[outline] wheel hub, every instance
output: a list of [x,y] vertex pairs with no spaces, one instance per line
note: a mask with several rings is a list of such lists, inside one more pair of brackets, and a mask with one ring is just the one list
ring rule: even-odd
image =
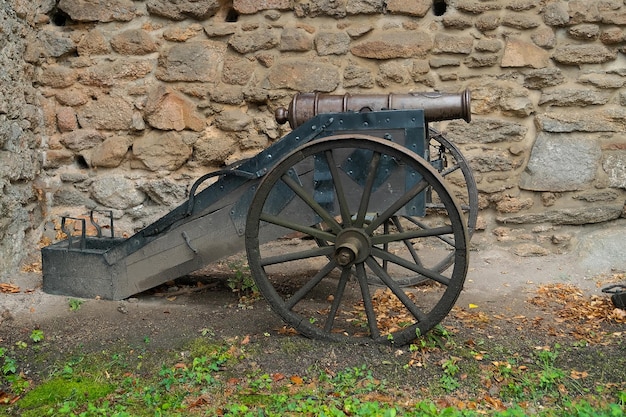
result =
[[360,229],[350,228],[352,229],[345,229],[338,234],[335,244],[334,260],[342,267],[350,266],[356,263],[361,263],[369,256],[371,244],[368,236]]

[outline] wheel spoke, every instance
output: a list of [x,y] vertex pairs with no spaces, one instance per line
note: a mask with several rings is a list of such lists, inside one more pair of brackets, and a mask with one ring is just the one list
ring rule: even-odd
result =
[[286,253],[279,255],[269,257],[261,258],[259,263],[263,266],[267,266],[272,265],[311,258],[323,256],[328,256],[332,254],[335,249],[331,246],[323,246],[312,249],[296,252]]
[[[372,244],[378,245],[398,241],[403,241],[420,238],[431,237],[441,237],[441,235],[454,233],[451,226],[444,226],[430,229],[414,230],[401,232],[397,233],[374,236],[371,238]],[[452,242],[448,240],[446,243],[452,244]]]
[[334,242],[335,238],[334,234],[324,231],[314,227],[305,226],[267,213],[262,213],[260,216],[260,220],[295,231],[301,232],[316,238],[330,242]]
[[334,261],[330,261],[313,277],[302,287],[284,303],[285,308],[290,310],[307,294],[327,276],[336,266],[336,264]]
[[357,227],[362,227],[365,221],[365,218],[367,214],[367,210],[374,185],[381,157],[380,153],[376,152],[373,155],[369,165],[367,179],[363,189],[362,197],[361,198],[356,220],[355,219],[354,226]]
[[411,262],[403,258],[374,247],[372,249],[372,256],[388,261],[412,271],[417,273],[442,284],[448,286],[450,285],[450,279],[446,277],[438,272],[421,266]]
[[365,310],[370,332],[370,337],[377,340],[380,336],[380,332],[377,324],[376,315],[374,311],[372,299],[370,294],[369,287],[367,280],[365,268],[363,263],[356,264],[356,275],[361,291],[363,303]]
[[320,204],[316,202],[312,195],[288,175],[284,175],[282,178],[283,182],[289,186],[300,198],[321,217],[336,234],[341,230],[341,226],[337,222]]
[[373,231],[396,214],[396,212],[406,205],[410,201],[421,192],[425,190],[428,186],[428,182],[426,180],[422,180],[413,186],[409,191],[404,194],[384,211],[383,213],[375,217],[365,230],[368,235],[372,235]]
[[348,203],[343,189],[343,185],[340,177],[339,172],[335,163],[333,154],[331,150],[327,150],[324,154],[326,158],[327,162],[333,181],[340,209],[341,216],[344,227],[350,227],[351,223],[351,216]]
[[[452,233],[451,227],[450,226],[448,231],[443,230],[439,232],[429,235],[438,238],[444,242],[449,245],[454,246],[454,242],[450,238],[444,235]],[[406,217],[406,219],[419,227],[424,231],[437,231],[437,229],[444,229],[446,228],[430,228],[425,224],[411,217]]]
[[391,290],[394,294],[405,306],[418,321],[421,322],[425,321],[427,317],[425,313],[421,311],[418,307],[408,296],[402,289],[372,257],[369,257],[366,261],[367,264],[372,270]]
[[329,333],[332,331],[335,318],[343,297],[346,285],[351,274],[350,269],[352,268],[343,268],[341,276],[337,287],[331,307],[330,311],[327,318],[324,329],[325,332]]

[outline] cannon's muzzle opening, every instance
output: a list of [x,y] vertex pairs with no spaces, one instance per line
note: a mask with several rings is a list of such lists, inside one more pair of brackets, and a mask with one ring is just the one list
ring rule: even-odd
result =
[[289,122],[292,130],[319,114],[328,113],[396,110],[419,109],[424,110],[424,117],[426,122],[459,119],[464,119],[467,123],[471,121],[471,93],[467,89],[460,93],[423,92],[400,94],[395,94],[337,95],[314,93],[299,93],[294,96],[287,108],[282,107],[275,110],[275,119],[280,125]]

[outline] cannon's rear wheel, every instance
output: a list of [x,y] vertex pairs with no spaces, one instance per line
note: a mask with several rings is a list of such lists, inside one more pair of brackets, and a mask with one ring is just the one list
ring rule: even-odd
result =
[[[373,341],[405,344],[431,329],[447,315],[461,292],[467,271],[468,253],[468,233],[462,211],[440,176],[428,162],[400,145],[375,137],[355,134],[327,137],[302,146],[280,161],[262,180],[251,203],[246,224],[246,248],[251,272],[260,290],[271,306],[287,323],[305,336],[332,340]],[[414,205],[428,188],[435,195],[445,219],[433,224],[424,219],[425,227],[417,227],[405,219],[405,212],[415,213]],[[417,274],[428,279],[429,284],[406,290],[399,285],[403,278]],[[451,257],[451,267],[443,272],[432,267]],[[373,287],[367,280],[374,274],[382,285]],[[405,179],[412,176],[418,179],[407,187]],[[328,168],[326,172],[312,169],[321,165]]]

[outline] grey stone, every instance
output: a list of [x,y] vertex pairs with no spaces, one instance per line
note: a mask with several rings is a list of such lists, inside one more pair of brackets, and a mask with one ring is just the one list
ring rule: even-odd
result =
[[526,88],[539,90],[544,88],[561,84],[564,82],[565,78],[561,70],[557,68],[543,68],[541,69],[529,70],[524,72],[524,82],[523,84]]
[[87,194],[78,190],[72,186],[63,186],[53,194],[53,205],[58,206],[84,206],[88,208],[94,208],[98,205]]
[[624,255],[624,237],[626,234],[626,222],[622,219],[608,223],[602,228],[581,236],[579,243],[576,247],[575,251],[582,267],[591,274],[602,273],[609,271],[622,271],[626,270],[626,258]]
[[315,38],[315,48],[319,56],[332,55],[344,55],[348,52],[350,44],[350,38],[346,32],[331,32],[325,31],[317,34]]
[[91,188],[91,194],[93,199],[103,206],[122,210],[137,206],[143,203],[147,196],[141,191],[137,189],[134,182],[122,175],[108,175],[106,176],[100,176],[93,181]]
[[567,25],[569,23],[570,17],[567,4],[563,2],[552,2],[545,6],[543,15],[543,19],[547,26],[556,26],[558,27]]
[[77,114],[80,126],[85,129],[122,130],[126,130],[130,128],[132,120],[132,103],[127,99],[123,97],[105,95],[89,102],[77,109]]
[[581,190],[594,181],[601,155],[600,147],[596,142],[582,135],[572,135],[539,133],[531,152],[530,159],[525,170],[521,176],[519,186],[523,189],[538,191],[548,191],[557,192]]
[[339,84],[339,71],[337,67],[331,64],[324,63],[317,61],[311,61],[292,59],[287,59],[279,62],[271,68],[267,78],[270,88],[288,88],[297,91],[311,91],[330,92],[335,90]]
[[544,91],[541,96],[538,103],[540,105],[563,106],[583,107],[591,105],[599,105],[606,104],[609,100],[611,93],[588,89],[555,89],[548,91]]
[[496,149],[484,149],[477,153],[468,154],[466,158],[472,170],[476,172],[480,172],[484,173],[489,172],[507,172],[517,168],[521,165],[521,161],[512,158],[510,153]]
[[219,0],[205,0],[201,1],[191,0],[149,0],[147,3],[147,9],[149,13],[171,19],[177,21],[181,21],[188,17],[198,20],[202,20],[211,17],[219,10],[220,6]]
[[623,205],[604,205],[602,206],[595,206],[580,208],[570,208],[550,210],[539,213],[527,213],[503,216],[497,217],[497,222],[505,224],[526,224],[549,223],[560,225],[579,225],[611,221],[619,218],[623,209]]
[[121,59],[111,62],[103,62],[96,66],[90,67],[81,73],[79,79],[80,83],[87,86],[107,87],[115,85],[121,81],[131,81],[143,78],[149,74],[154,70],[155,64],[153,61],[144,59]]
[[569,36],[574,39],[585,40],[594,40],[598,38],[600,34],[600,27],[596,24],[581,24],[569,28],[568,32]]
[[587,112],[581,111],[562,111],[551,113],[543,113],[536,116],[536,123],[541,130],[554,133],[567,132],[623,132],[626,128],[626,109],[616,108],[604,108],[601,110]]
[[138,187],[151,199],[151,200],[160,205],[171,206],[178,204],[187,198],[188,195],[186,187],[171,181],[168,179],[165,178],[148,181]]
[[599,64],[608,62],[614,60],[617,56],[616,52],[610,50],[603,45],[598,45],[585,44],[581,45],[571,45],[557,46],[554,51],[552,58],[559,63],[569,65],[594,64]]
[[288,27],[282,30],[280,41],[280,51],[307,51],[312,49],[314,41],[310,33],[301,28],[292,27]]
[[609,179],[609,187],[618,188],[626,189],[626,153],[623,151],[613,151],[607,153],[604,157],[602,163],[602,167]]
[[346,7],[346,12],[351,15],[366,14],[370,14],[381,13],[385,5],[386,1],[380,0],[347,0]]
[[346,10],[345,1],[327,0],[312,0],[310,1],[298,2],[294,8],[295,15],[300,18],[305,17],[330,16],[336,18],[341,18],[345,17],[347,13]]
[[240,32],[233,35],[227,43],[236,51],[242,54],[263,50],[271,49],[278,45],[280,41],[279,35],[276,31],[264,28],[248,32]]
[[469,124],[457,120],[450,122],[446,130],[446,136],[455,143],[492,143],[508,141],[512,141],[516,142],[524,139],[528,129],[520,124],[498,119],[482,118],[474,120]]
[[123,55],[145,55],[157,51],[157,46],[153,38],[147,31],[140,29],[130,29],[114,36],[111,40],[111,45],[114,51]]
[[374,78],[370,70],[364,67],[358,66],[359,65],[350,64],[344,69],[343,78],[343,86],[347,88],[357,87],[370,88],[374,87]]
[[614,191],[610,190],[605,191],[591,192],[587,192],[579,194],[576,194],[572,196],[573,199],[588,202],[598,202],[613,201],[618,198],[618,193]]
[[507,13],[503,15],[502,21],[502,25],[518,29],[526,30],[531,29],[538,27],[541,23],[540,18],[536,16],[519,13]]
[[626,84],[626,79],[623,75],[615,74],[604,72],[590,72],[579,75],[578,82],[586,84],[590,84],[599,88],[608,89],[615,89],[624,87]]
[[80,151],[91,148],[101,143],[105,140],[105,135],[94,129],[79,129],[74,131],[65,133],[61,136],[60,141],[66,148],[76,151]]
[[212,41],[191,41],[181,44],[177,44],[162,52],[159,57],[156,75],[158,79],[165,81],[184,81],[191,82],[195,81],[204,82],[214,82],[219,79],[218,75],[221,67],[226,46],[224,43]]
[[121,21],[126,22],[132,20],[135,16],[137,12],[136,8],[133,2],[129,0],[112,0],[105,2],[97,0],[60,0],[58,4],[59,9],[66,13],[72,20],[79,22],[104,22]]

